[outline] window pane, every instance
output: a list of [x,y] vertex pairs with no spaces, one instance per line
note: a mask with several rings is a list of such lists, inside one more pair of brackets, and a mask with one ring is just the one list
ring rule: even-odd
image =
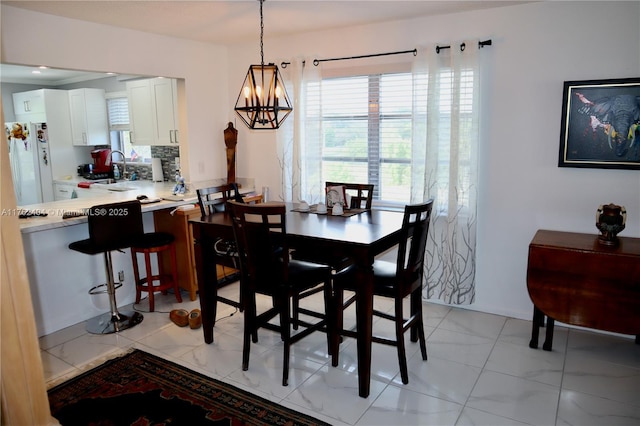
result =
[[388,201],[404,202],[408,202],[410,199],[411,181],[410,183],[411,175],[410,164],[392,164],[386,163],[381,165],[381,182],[379,190],[380,199]]
[[343,117],[354,116],[366,116],[368,107],[368,78],[365,76],[361,77],[355,77],[323,80],[322,87],[322,106],[323,116],[339,116]]
[[368,125],[366,119],[348,120],[344,120],[330,119],[323,122],[324,145],[323,150],[323,157],[359,158],[366,160],[367,156],[367,143]]

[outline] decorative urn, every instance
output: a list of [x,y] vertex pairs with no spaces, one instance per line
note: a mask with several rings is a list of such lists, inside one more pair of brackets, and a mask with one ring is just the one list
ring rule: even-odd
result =
[[599,206],[596,215],[596,226],[602,234],[598,238],[598,242],[605,245],[614,246],[618,244],[617,234],[625,229],[626,215],[626,211],[625,207],[609,203],[611,204]]

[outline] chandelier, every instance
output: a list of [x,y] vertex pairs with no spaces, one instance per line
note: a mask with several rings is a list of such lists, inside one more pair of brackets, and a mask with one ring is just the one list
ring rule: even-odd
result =
[[263,21],[263,0],[260,0],[260,42],[261,64],[250,66],[239,94],[234,109],[250,129],[278,129],[282,123],[291,112],[292,108],[282,79],[277,67],[274,63],[264,64],[263,41],[264,26]]

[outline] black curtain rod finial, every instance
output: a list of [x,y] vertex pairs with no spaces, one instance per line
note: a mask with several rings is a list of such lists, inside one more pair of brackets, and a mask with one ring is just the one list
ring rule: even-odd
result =
[[[478,42],[478,47],[479,49],[484,47],[485,46],[490,46],[492,45],[492,41],[493,40],[489,39],[487,40]],[[441,50],[449,49],[452,46],[438,46],[437,44],[435,49],[437,54],[439,54]],[[460,51],[464,51],[466,47],[466,45],[463,41],[460,46]]]

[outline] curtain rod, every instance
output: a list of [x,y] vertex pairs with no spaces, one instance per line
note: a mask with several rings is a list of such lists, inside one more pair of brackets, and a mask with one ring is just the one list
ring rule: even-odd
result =
[[[313,62],[314,66],[318,66],[320,62],[336,61],[343,60],[359,59],[364,58],[394,55],[412,53],[415,57],[417,54],[417,49],[412,49],[414,50],[410,50],[391,52],[363,55],[356,56],[335,58],[321,59],[314,59]],[[281,65],[282,68],[286,68],[291,62],[282,62]]]
[[[322,59],[314,59],[313,62],[314,66],[318,66],[320,62],[336,61],[343,60],[359,59],[364,58],[384,56],[411,53],[415,56],[417,55],[417,49],[412,49],[414,50],[410,50],[373,54],[345,57]],[[481,41],[478,42],[478,49],[482,48],[485,46],[492,46],[492,39],[487,40]],[[440,50],[448,49],[452,46],[436,46],[436,53],[440,54]],[[282,62],[281,65],[282,68],[286,68],[291,62]],[[461,51],[464,51],[467,45],[463,42],[460,46]],[[303,61],[303,65],[304,65],[306,61]]]
[[[478,47],[479,49],[484,47],[485,46],[490,46],[492,45],[492,41],[493,40],[489,39],[487,40],[478,42]],[[436,46],[436,53],[439,54],[441,50],[448,49],[452,46]],[[463,41],[460,46],[460,51],[464,51],[466,47],[466,45]]]

